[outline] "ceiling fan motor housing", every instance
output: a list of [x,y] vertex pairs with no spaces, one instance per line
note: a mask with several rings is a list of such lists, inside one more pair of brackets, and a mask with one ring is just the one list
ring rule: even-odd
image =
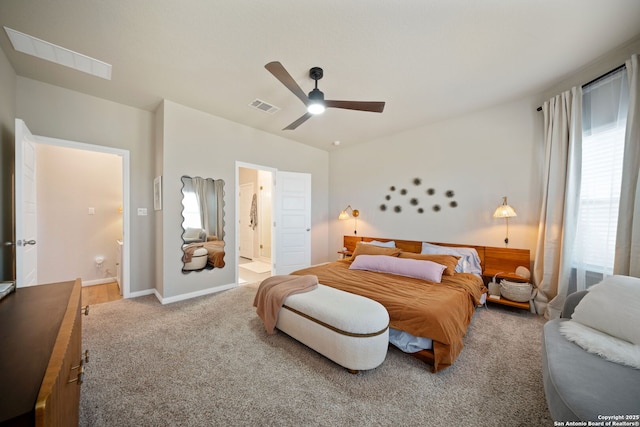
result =
[[314,101],[319,102],[324,101],[324,93],[317,88],[316,88],[309,92],[308,97],[310,101]]
[[316,81],[323,78],[323,69],[319,67],[312,67],[309,72],[309,74],[310,78]]

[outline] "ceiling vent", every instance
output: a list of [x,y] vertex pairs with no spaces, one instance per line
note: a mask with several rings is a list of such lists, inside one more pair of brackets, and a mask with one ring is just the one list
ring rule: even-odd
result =
[[273,114],[280,110],[281,109],[277,107],[263,101],[259,99],[256,99],[249,104],[252,107],[264,112],[271,114]]
[[7,34],[15,50],[30,55],[84,72],[111,81],[112,65],[96,59],[34,37],[17,31],[7,27],[4,27]]

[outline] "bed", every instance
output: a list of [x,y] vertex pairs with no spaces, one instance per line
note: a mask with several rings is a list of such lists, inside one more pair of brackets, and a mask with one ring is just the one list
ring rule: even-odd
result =
[[[529,250],[494,248],[472,245],[432,244],[414,241],[380,238],[344,236],[345,252],[354,256],[333,262],[299,270],[291,274],[312,274],[317,276],[319,283],[369,298],[381,303],[389,312],[391,329],[398,343],[391,340],[393,344],[432,366],[432,371],[436,372],[453,364],[463,347],[463,339],[476,307],[484,301],[483,297],[487,291],[484,278],[500,271],[511,272],[519,265],[529,266]],[[379,260],[384,258],[371,258],[372,255],[422,260],[437,260],[438,264],[447,264],[438,283],[420,278],[382,272],[350,268],[364,258]],[[475,252],[475,268],[467,268],[470,272],[459,271],[463,262],[470,262],[466,255]],[[431,249],[433,253],[422,255],[418,254]],[[384,245],[391,246],[391,241],[396,248],[379,246]],[[445,255],[448,259],[438,257]]]

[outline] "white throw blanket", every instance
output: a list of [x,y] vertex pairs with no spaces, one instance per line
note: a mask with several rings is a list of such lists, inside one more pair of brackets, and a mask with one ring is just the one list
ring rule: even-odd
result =
[[561,334],[588,352],[598,355],[612,362],[635,368],[640,370],[640,346],[636,345],[624,340],[617,338],[581,324],[572,320],[562,322],[559,328]]

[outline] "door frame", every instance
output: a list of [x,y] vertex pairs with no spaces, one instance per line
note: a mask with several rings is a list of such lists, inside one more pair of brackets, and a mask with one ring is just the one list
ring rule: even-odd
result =
[[[238,283],[239,277],[239,252],[238,248],[239,236],[238,222],[239,218],[239,197],[237,197],[240,189],[239,180],[239,172],[240,168],[244,168],[265,171],[271,173],[272,183],[273,186],[277,171],[277,168],[237,161],[236,160],[235,173],[235,240],[236,244],[234,249],[235,257],[234,259],[236,264],[235,273],[235,283]],[[274,202],[271,205],[271,215],[272,221],[271,226],[272,230],[271,235],[271,253],[272,255],[271,260],[272,272],[273,270],[273,266],[276,261],[274,248],[276,247],[277,243],[275,233],[273,230],[274,210]]]
[[94,152],[118,155],[122,158],[123,208],[123,234],[122,273],[124,285],[122,289],[123,298],[130,298],[131,294],[130,273],[131,264],[130,259],[131,238],[130,229],[130,217],[131,213],[130,206],[130,151],[111,147],[66,140],[36,135],[33,135],[36,143]]

